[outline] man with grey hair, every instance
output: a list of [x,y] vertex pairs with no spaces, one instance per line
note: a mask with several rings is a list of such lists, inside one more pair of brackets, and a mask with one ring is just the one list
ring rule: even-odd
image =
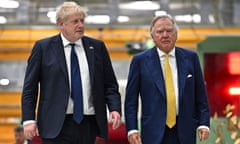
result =
[[112,129],[118,128],[120,124],[121,106],[121,99],[118,89],[118,85],[108,53],[106,48],[104,42],[85,36],[84,35],[84,21],[86,14],[81,6],[74,2],[65,2],[57,8],[56,16],[57,24],[61,32],[54,36],[37,41],[34,46],[28,61],[28,65],[26,71],[22,96],[22,117],[24,129],[24,133],[27,139],[31,140],[35,136],[40,136],[43,144],[95,144],[96,135],[108,139],[108,125],[106,104],[110,112],[108,121],[113,122]]
[[[155,45],[153,48],[140,53],[134,56],[130,66],[126,91],[125,104],[125,119],[128,138],[130,144],[192,144],[196,143],[196,131],[197,129],[200,141],[206,140],[209,136],[210,116],[207,96],[203,77],[197,53],[175,46],[178,35],[178,27],[173,18],[169,15],[162,15],[154,18],[151,24],[150,29],[151,36]],[[141,125],[139,131],[138,122],[138,116],[139,96],[141,99]]]

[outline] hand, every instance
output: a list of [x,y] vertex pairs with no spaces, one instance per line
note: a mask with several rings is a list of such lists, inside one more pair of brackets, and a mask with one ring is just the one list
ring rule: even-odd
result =
[[142,144],[141,137],[139,133],[134,133],[128,136],[128,140],[130,144]]
[[24,135],[26,139],[31,140],[33,140],[31,139],[35,136],[39,136],[39,134],[37,126],[35,123],[31,123],[23,126],[24,130]]
[[205,128],[200,128],[199,130],[198,128],[198,133],[199,139],[200,141],[204,141],[204,140],[208,139],[209,135],[209,130]]
[[120,115],[117,111],[112,111],[111,113],[110,111],[109,121],[113,123],[112,125],[112,129],[117,129],[120,125],[121,122]]

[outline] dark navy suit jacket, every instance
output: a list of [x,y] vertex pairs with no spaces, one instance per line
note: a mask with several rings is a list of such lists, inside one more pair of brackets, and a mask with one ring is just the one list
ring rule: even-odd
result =
[[[58,135],[62,127],[64,121],[70,93],[69,79],[68,75],[66,62],[65,58],[64,49],[60,35],[57,35],[52,37],[37,41],[34,46],[31,54],[28,60],[28,65],[26,71],[22,96],[22,121],[31,120],[37,120],[37,123],[41,137],[46,138],[53,138]],[[107,139],[108,132],[106,103],[110,111],[117,110],[121,115],[121,106],[120,95],[118,91],[118,85],[107,50],[103,42],[101,41],[84,36],[82,39],[84,48],[85,50],[89,69],[91,85],[91,95],[93,99],[93,103],[95,108],[97,122],[100,130],[99,135]],[[35,111],[35,107],[38,107],[36,117]],[[37,96],[40,91],[40,97]],[[36,103],[39,98],[39,104]]]
[[[166,99],[164,79],[158,54],[156,47],[134,56],[131,63],[129,72],[127,88],[126,88],[125,111],[126,125],[127,131],[135,129],[139,129],[137,120],[138,118],[137,111],[139,95],[141,98],[141,135],[143,144],[159,144],[162,142],[166,125]],[[178,101],[179,105],[179,110],[177,123],[178,135],[181,144],[192,144],[196,143],[196,128],[201,125],[209,126],[209,121],[210,117],[207,96],[204,81],[197,54],[191,51],[177,47],[175,53],[176,53],[176,57],[178,73],[178,88],[179,97]]]

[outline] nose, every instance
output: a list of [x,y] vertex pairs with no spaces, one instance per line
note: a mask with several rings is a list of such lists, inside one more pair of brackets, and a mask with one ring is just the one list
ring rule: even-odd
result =
[[80,26],[80,27],[84,26],[84,22],[80,21],[78,22],[78,26]]
[[163,37],[168,37],[169,35],[167,31],[164,31],[162,34]]

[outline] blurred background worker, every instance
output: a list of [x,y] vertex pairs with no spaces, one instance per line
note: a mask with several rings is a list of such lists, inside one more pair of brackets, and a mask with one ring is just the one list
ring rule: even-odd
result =
[[23,130],[23,127],[19,126],[15,128],[14,129],[14,136],[15,140],[14,144],[27,144],[27,140],[25,138]]

